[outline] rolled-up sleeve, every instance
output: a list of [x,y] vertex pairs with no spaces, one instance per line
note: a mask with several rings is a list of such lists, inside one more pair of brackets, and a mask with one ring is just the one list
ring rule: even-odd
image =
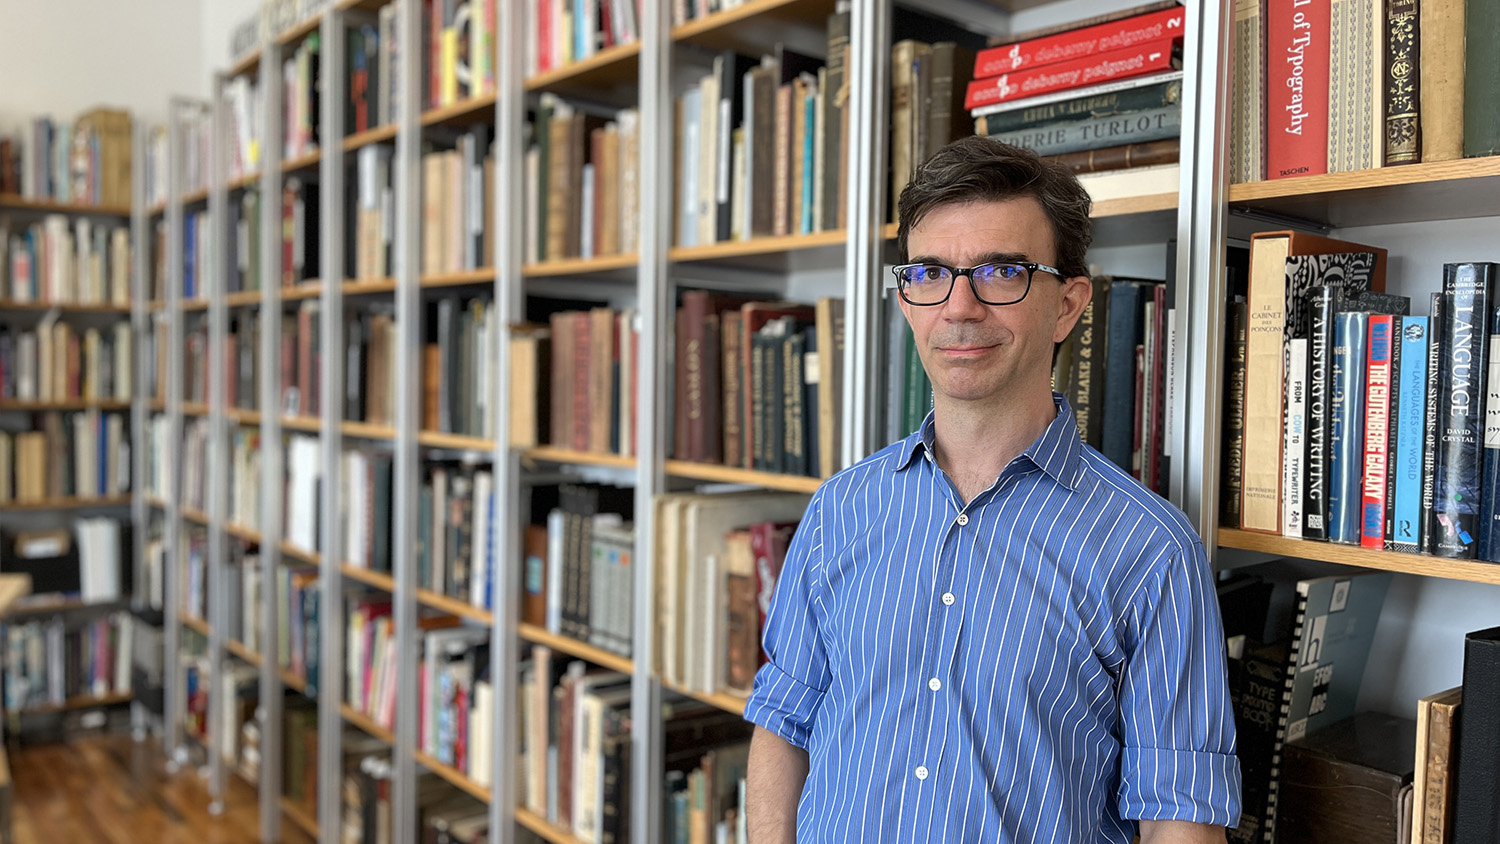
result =
[[823,531],[819,515],[822,492],[814,497],[789,546],[787,557],[775,587],[762,641],[769,661],[758,670],[745,710],[746,719],[773,732],[799,748],[808,749],[816,716],[831,678],[820,630],[817,579],[820,575]]
[[1235,726],[1227,688],[1223,632],[1211,575],[1201,544],[1196,543],[1165,558],[1158,587],[1136,597],[1132,629],[1133,648],[1121,680],[1121,725],[1123,745],[1118,806],[1121,818],[1141,820],[1178,820],[1232,827],[1237,824],[1241,807],[1240,769],[1235,753]]

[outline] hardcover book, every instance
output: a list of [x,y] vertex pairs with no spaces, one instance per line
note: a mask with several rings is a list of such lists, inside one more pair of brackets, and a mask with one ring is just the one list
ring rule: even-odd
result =
[[1485,426],[1483,399],[1485,395],[1489,344],[1485,340],[1486,318],[1494,301],[1494,287],[1497,265],[1490,263],[1444,264],[1445,334],[1444,365],[1441,370],[1439,452],[1433,506],[1428,521],[1435,537],[1433,552],[1442,557],[1471,559],[1477,557],[1483,468],[1482,440]]
[[1058,92],[1084,88],[1091,85],[1143,76],[1157,72],[1178,69],[1181,64],[1176,41],[1169,39],[1150,42],[1074,60],[1001,75],[986,79],[977,79],[968,85],[964,106],[971,111],[996,104]]
[[1147,13],[1125,19],[985,49],[976,56],[974,77],[978,79],[1011,73],[1033,67],[1078,59],[1138,43],[1183,38],[1185,11],[1181,6]]
[[1393,407],[1397,420],[1390,472],[1393,477],[1392,507],[1388,517],[1386,549],[1414,553],[1421,550],[1421,491],[1423,479],[1423,443],[1425,424],[1430,324],[1429,317],[1401,317],[1401,331],[1397,341],[1400,352]]
[[1329,92],[1331,0],[1267,0],[1267,115],[1266,140],[1267,178],[1272,179],[1326,173],[1328,169],[1330,96]]
[[1459,722],[1459,744],[1457,787],[1452,844],[1489,844],[1500,839],[1500,710],[1491,704],[1500,698],[1500,627],[1469,633],[1465,638],[1463,681],[1465,703]]

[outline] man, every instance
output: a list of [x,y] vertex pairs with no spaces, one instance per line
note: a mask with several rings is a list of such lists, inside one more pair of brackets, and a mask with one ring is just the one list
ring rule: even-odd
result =
[[751,842],[974,842],[1128,844],[1138,823],[1143,842],[1221,842],[1239,813],[1239,771],[1226,686],[1222,629],[1204,548],[1183,515],[1080,441],[1071,409],[1049,386],[1054,345],[1067,337],[1091,297],[1084,256],[1090,240],[1088,195],[1067,169],[987,138],[970,137],[947,146],[921,167],[900,197],[898,290],[934,392],[934,409],[917,433],[829,479],[814,497],[795,537],[775,594],[764,640],[770,660],[757,675],[745,717],[757,724],[749,767],[747,817]]

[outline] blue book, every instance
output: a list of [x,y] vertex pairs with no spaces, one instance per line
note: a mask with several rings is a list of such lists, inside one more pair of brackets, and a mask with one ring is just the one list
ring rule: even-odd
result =
[[1364,397],[1366,378],[1365,354],[1368,314],[1361,312],[1336,314],[1330,401],[1331,430],[1329,446],[1329,481],[1327,490],[1329,505],[1328,540],[1358,545],[1361,537],[1360,510],[1362,501]]
[[1388,469],[1394,481],[1394,501],[1386,545],[1389,550],[1415,553],[1421,550],[1421,491],[1423,480],[1423,446],[1428,376],[1427,365],[1430,340],[1430,322],[1428,317],[1402,317],[1400,341],[1400,368],[1397,374],[1396,406],[1393,411],[1397,419],[1394,458]]
[[1136,359],[1135,348],[1142,342],[1141,305],[1150,295],[1151,282],[1116,280],[1109,285],[1109,321],[1106,333],[1103,419],[1109,420],[1103,427],[1100,451],[1108,458],[1127,472],[1131,472],[1135,430]]
[[1484,403],[1488,356],[1486,329],[1493,293],[1496,265],[1487,263],[1444,264],[1444,297],[1451,306],[1444,331],[1447,342],[1444,352],[1439,417],[1439,453],[1433,505],[1429,525],[1434,533],[1433,554],[1450,558],[1471,559],[1477,557],[1483,468]]
[[184,277],[183,298],[192,299],[196,297],[195,267],[197,263],[196,228],[196,214],[187,214],[184,219],[184,256],[183,279]]

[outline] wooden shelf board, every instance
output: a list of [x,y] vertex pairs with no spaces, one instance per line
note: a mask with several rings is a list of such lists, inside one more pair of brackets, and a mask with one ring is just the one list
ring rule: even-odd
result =
[[190,616],[184,615],[181,619],[181,625],[206,637],[212,636],[210,625],[204,620]]
[[131,404],[129,400],[75,398],[75,399],[33,401],[29,400],[12,400],[0,401],[0,412],[62,411],[79,410],[94,410],[113,411],[130,409]]
[[208,199],[210,191],[207,187],[202,187],[185,193],[181,196],[180,203],[184,206],[189,206],[199,204],[206,203]]
[[564,830],[551,824],[543,817],[523,808],[518,807],[515,811],[515,818],[519,824],[542,838],[551,844],[583,844],[580,840]]
[[321,149],[315,149],[300,156],[284,160],[282,164],[282,175],[286,176],[304,170],[316,168],[321,160]]
[[[0,508],[9,511],[26,511],[35,512],[53,510],[99,508],[128,506],[132,501],[129,495],[86,498],[71,497],[67,498],[52,498],[33,500],[22,500],[12,499],[3,503]],[[165,503],[158,505],[164,508]]]
[[336,11],[342,12],[354,9],[361,9],[369,11],[374,11],[389,4],[393,0],[338,0],[335,6]]
[[365,146],[394,139],[397,133],[397,127],[394,123],[388,125],[376,127],[346,136],[342,143],[344,151],[351,152]]
[[278,800],[281,811],[296,826],[315,840],[319,839],[319,831],[315,818],[299,805],[284,796],[280,796]]
[[803,235],[791,235],[776,237],[763,237],[745,241],[731,241],[691,247],[673,247],[669,252],[669,260],[676,262],[710,261],[754,255],[762,255],[842,245],[846,239],[843,229]]
[[148,206],[147,213],[149,217],[157,217],[164,216],[167,206],[166,201],[161,201]]
[[205,416],[209,415],[209,407],[206,403],[196,402],[182,402],[181,407],[184,415],[193,416]]
[[1175,192],[1101,200],[1093,205],[1091,219],[1097,219],[1172,210],[1179,208],[1179,195]]
[[20,616],[42,614],[52,614],[99,608],[128,608],[128,599],[105,601],[85,601],[71,595],[61,595],[57,593],[21,596],[8,610],[11,615]]
[[225,411],[225,417],[239,424],[246,425],[261,425],[261,415],[259,411],[240,408],[227,408]]
[[576,465],[589,465],[631,469],[636,468],[636,457],[577,451],[569,449],[551,446],[538,446],[525,450],[523,456],[535,460]]
[[307,689],[306,682],[287,669],[283,668],[277,672],[284,686],[307,696]]
[[1372,550],[1343,544],[1297,539],[1220,527],[1218,531],[1218,544],[1222,547],[1416,575],[1500,585],[1500,564],[1471,560],[1454,560],[1425,555]]
[[340,711],[344,720],[383,742],[394,745],[394,736],[392,732],[384,728],[373,719],[355,709],[347,703],[340,703]]
[[303,549],[288,542],[284,541],[279,546],[283,555],[292,557],[300,561],[317,565],[321,563],[320,554],[309,550]]
[[18,573],[0,573],[0,619],[7,614],[14,603],[30,594],[32,587],[32,577],[29,573],[22,572]]
[[395,440],[397,432],[393,427],[383,426],[360,422],[343,421],[340,426],[341,433],[345,436],[364,439],[381,440]]
[[162,300],[153,300],[148,301],[147,307],[150,312],[162,312],[166,310],[166,302]]
[[431,274],[420,276],[419,285],[423,289],[443,287],[493,283],[497,271],[492,267],[482,267],[478,269],[448,273]]
[[610,47],[583,60],[541,73],[526,80],[524,84],[527,91],[540,91],[560,87],[575,88],[586,88],[600,84],[636,78],[641,44],[637,41]]
[[257,46],[234,62],[226,71],[226,76],[231,78],[247,74],[258,68],[263,48]]
[[521,639],[535,644],[547,646],[555,650],[613,670],[628,674],[632,673],[634,669],[632,660],[566,636],[549,632],[545,628],[521,622],[517,629],[518,635]]
[[381,279],[346,280],[342,287],[343,295],[366,295],[392,293],[397,289],[397,281],[393,278],[379,278]]
[[261,174],[259,170],[255,170],[244,174],[236,178],[230,179],[226,184],[226,189],[229,191],[241,190],[257,183],[260,179]]
[[262,537],[259,531],[251,527],[233,522],[226,522],[222,526],[225,533],[245,541],[257,544],[262,543]]
[[281,416],[280,421],[281,426],[286,429],[315,433],[320,433],[322,421],[320,417],[297,416]]
[[345,562],[339,567],[342,575],[351,579],[394,594],[395,588],[394,578],[390,575],[355,566]]
[[425,606],[475,621],[488,626],[493,624],[493,615],[491,611],[471,605],[466,602],[446,596],[428,589],[418,588],[415,593],[419,603]]
[[674,685],[663,682],[663,688],[700,701],[720,709],[743,716],[746,702],[745,698],[722,693],[716,693],[706,694],[690,691]]
[[262,660],[259,654],[244,644],[233,639],[227,639],[225,643],[226,649],[235,656],[248,663],[257,667],[261,666]]
[[522,268],[522,276],[528,278],[574,275],[612,271],[633,268],[639,264],[638,253],[629,253],[589,259],[564,259],[527,265]]
[[90,708],[98,706],[105,706],[131,702],[134,698],[133,692],[121,692],[97,696],[77,696],[68,698],[59,704],[45,704],[23,710],[20,714],[39,714]]
[[1453,160],[1231,185],[1228,198],[1232,207],[1254,208],[1321,221],[1339,227],[1478,217],[1500,215],[1500,156]]
[[147,494],[142,495],[149,506],[159,509],[165,510],[168,506],[165,498]]
[[205,526],[209,524],[209,518],[207,513],[199,509],[186,506],[182,506],[181,512],[184,519],[200,524]]
[[496,101],[495,94],[489,94],[484,96],[473,98],[448,106],[427,110],[421,115],[420,122],[424,128],[451,122],[465,122],[469,120],[483,120],[485,111],[493,111]]
[[746,469],[676,460],[667,460],[665,467],[666,475],[725,483],[747,484],[780,490],[811,493],[821,485],[824,479],[771,473]]
[[283,301],[289,301],[321,297],[322,287],[321,281],[315,280],[308,280],[292,286],[284,286],[280,288],[280,296]]
[[19,302],[0,300],[0,311],[44,312],[55,310],[65,314],[130,314],[133,308],[128,304],[60,302]]
[[[757,47],[763,39],[752,32],[757,29],[775,31],[792,24],[825,29],[828,15],[834,10],[834,0],[747,0],[742,5],[673,27],[670,35],[673,42],[689,42],[719,49]],[[762,49],[751,49],[748,54],[759,54]]]
[[262,292],[258,290],[251,290],[226,294],[225,299],[225,303],[227,307],[252,307],[261,305],[262,296]]
[[496,448],[493,440],[463,435],[450,434],[433,431],[419,431],[418,436],[419,444],[430,447],[460,450],[483,451],[492,451]]
[[322,17],[321,13],[315,13],[309,17],[289,27],[278,34],[275,39],[277,44],[287,46],[294,44],[320,27]]
[[210,306],[210,302],[207,298],[196,297],[189,299],[183,299],[181,302],[181,310],[188,312],[192,312],[207,311]]
[[490,793],[489,789],[478,784],[459,771],[418,750],[413,753],[418,763],[460,789],[477,799],[487,804],[490,800]]
[[59,202],[48,199],[31,199],[18,194],[0,193],[0,209],[44,213],[78,214],[99,216],[122,217],[130,217],[133,209],[128,205],[87,205]]
[[148,410],[157,413],[165,412],[166,404],[164,400],[158,399],[153,399],[148,402]]

